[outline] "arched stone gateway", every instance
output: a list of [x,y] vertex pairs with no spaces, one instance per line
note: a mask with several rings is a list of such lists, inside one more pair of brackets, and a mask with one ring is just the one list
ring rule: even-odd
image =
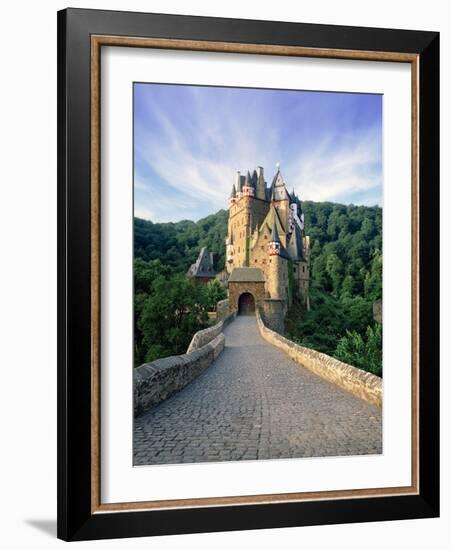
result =
[[[230,313],[236,312],[240,315],[240,297],[246,294],[251,296],[253,303],[253,311],[246,314],[254,314],[255,310],[263,307],[265,296],[264,279],[262,271],[257,268],[249,268],[235,268],[228,280],[229,295],[228,300]],[[248,311],[250,307],[250,298],[242,298],[246,303],[242,305]]]
[[252,294],[248,292],[244,292],[239,296],[238,305],[238,315],[255,315],[255,300]]

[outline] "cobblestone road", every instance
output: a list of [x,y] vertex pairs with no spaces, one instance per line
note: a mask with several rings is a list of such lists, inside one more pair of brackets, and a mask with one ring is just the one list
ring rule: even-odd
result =
[[264,341],[258,331],[255,317],[239,317],[225,329],[226,347],[213,365],[199,377],[181,391],[135,420],[134,433],[134,464],[138,465],[304,457],[374,454],[382,451],[382,423],[380,410],[316,376],[293,361],[281,351]]

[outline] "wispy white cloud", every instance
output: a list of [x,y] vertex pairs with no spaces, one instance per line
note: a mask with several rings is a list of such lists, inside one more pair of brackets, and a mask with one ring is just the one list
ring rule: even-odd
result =
[[382,184],[381,163],[381,151],[380,130],[376,127],[372,127],[363,131],[341,135],[330,135],[314,145],[309,151],[300,151],[298,159],[286,167],[287,178],[294,187],[302,199],[321,201],[345,201],[357,194],[361,196],[370,191],[374,201],[375,196],[381,197]]
[[[282,172],[290,190],[293,186],[303,200],[374,203],[381,203],[381,124],[379,120],[355,128],[338,124],[334,116],[327,117],[322,111],[320,131],[315,125],[315,116],[304,106],[275,113],[264,92],[249,94],[238,105],[234,94],[223,94],[219,103],[202,88],[186,87],[183,105],[155,104],[155,97],[144,102],[140,113],[139,138],[135,140],[136,158],[140,160],[135,169],[135,215],[158,221],[199,218],[226,206],[229,193],[237,170],[251,170],[257,165],[264,165],[267,181],[271,180],[275,163],[282,160]],[[300,117],[301,122],[293,124],[294,117]],[[146,117],[151,118],[152,124],[146,124]]]

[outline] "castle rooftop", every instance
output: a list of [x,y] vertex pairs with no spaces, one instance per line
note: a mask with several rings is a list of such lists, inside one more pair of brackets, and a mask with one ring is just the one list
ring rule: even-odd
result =
[[238,267],[239,268],[234,268],[228,280],[230,282],[263,282],[265,281],[263,273],[260,268]]

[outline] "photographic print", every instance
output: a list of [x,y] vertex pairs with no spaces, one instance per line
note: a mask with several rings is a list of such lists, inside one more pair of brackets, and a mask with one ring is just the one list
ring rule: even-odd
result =
[[383,197],[382,120],[383,95],[377,94],[160,84],[135,82],[133,91],[134,223],[134,407],[133,466],[254,460],[373,455],[382,453],[382,252]]

